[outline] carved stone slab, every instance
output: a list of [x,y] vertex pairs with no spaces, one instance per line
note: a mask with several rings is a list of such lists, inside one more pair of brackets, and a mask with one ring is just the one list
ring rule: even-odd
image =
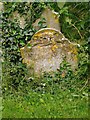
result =
[[30,72],[37,73],[48,72],[55,71],[60,67],[60,63],[62,62],[65,57],[66,57],[66,60],[70,63],[73,70],[77,67],[77,49],[76,45],[72,43],[67,39],[66,39],[62,33],[55,29],[51,28],[45,28],[43,29],[42,29],[36,33],[34,35],[30,41],[29,41],[25,47],[21,48],[21,55],[23,59],[23,63],[26,63],[28,68],[30,68],[28,69],[32,71]]
[[47,28],[54,28],[58,30],[60,30],[59,17],[58,13],[53,11],[54,10],[52,10],[48,8],[46,8],[43,12],[40,18],[36,20],[34,24],[33,23],[33,27],[37,30],[39,29],[39,25],[37,24],[42,20],[40,19],[45,18],[46,22],[43,24],[47,26]]
[[15,19],[17,19],[18,23],[19,21],[19,26],[23,29],[24,28],[26,23],[25,20],[24,16],[22,16],[17,12],[19,11],[16,11],[12,13],[14,14],[10,16],[9,19],[13,21]]

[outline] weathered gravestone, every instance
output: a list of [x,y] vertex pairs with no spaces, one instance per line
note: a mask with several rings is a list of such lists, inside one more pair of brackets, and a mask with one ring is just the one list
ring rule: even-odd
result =
[[40,18],[36,20],[34,24],[33,23],[33,27],[37,30],[39,29],[39,23],[44,17],[45,21],[43,24],[43,26],[47,26],[47,28],[55,28],[56,30],[60,30],[59,18],[59,14],[55,12],[54,11],[49,9],[50,8],[46,8],[43,12]]
[[14,11],[16,12],[12,12],[14,13],[10,15],[9,18],[9,19],[13,21],[14,20],[16,19],[19,24],[20,28],[24,29],[26,23],[25,20],[25,16],[21,16],[19,12],[18,11]]
[[21,48],[21,55],[23,59],[23,63],[26,63],[28,68],[33,75],[33,73],[40,74],[44,72],[49,72],[56,71],[59,67],[60,69],[60,64],[63,60],[65,57],[68,63],[69,62],[71,64],[71,68],[74,70],[77,66],[77,44],[75,44],[71,43],[68,39],[67,40],[64,36],[59,30],[55,29],[55,25],[54,28],[52,23],[52,28],[44,28],[35,33],[31,39],[27,44],[25,47]]
[[4,7],[3,2],[0,2],[0,12],[4,10]]

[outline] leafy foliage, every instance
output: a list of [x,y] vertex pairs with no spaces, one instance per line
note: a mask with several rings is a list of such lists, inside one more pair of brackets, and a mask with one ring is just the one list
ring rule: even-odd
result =
[[[58,107],[59,103],[58,103],[61,98],[62,98],[73,101],[73,98],[79,98],[79,101],[85,97],[85,99],[84,100],[88,99],[87,98],[88,86],[87,82],[88,70],[88,65],[90,64],[88,58],[88,42],[87,42],[89,35],[89,14],[88,16],[89,8],[89,4],[87,3],[75,3],[66,3],[61,7],[56,3],[58,2],[45,2],[38,3],[36,2],[27,3],[27,2],[22,3],[16,2],[5,2],[4,5],[6,10],[2,13],[1,17],[2,21],[2,44],[4,61],[3,62],[3,82],[2,84],[3,94],[6,100],[8,96],[13,97],[14,94],[17,99],[17,102],[19,99],[20,111],[22,107],[21,101],[22,103],[23,99],[28,102],[24,103],[26,104],[29,103],[33,105],[31,105],[31,117],[38,117],[39,112],[34,113],[35,108],[39,109],[36,107],[42,104],[41,109],[44,103],[46,105],[45,101],[48,102],[49,100],[49,104],[47,104],[45,109],[49,112],[48,113],[44,111],[43,110],[43,115],[41,115],[43,118],[44,113],[47,113],[46,118],[50,112],[49,117],[53,116],[54,118],[60,115],[60,114],[55,108],[56,104]],[[74,73],[71,69],[70,65],[65,61],[62,62],[59,69],[55,72],[53,74],[49,73],[44,73],[44,75],[39,77],[31,76],[32,77],[27,77],[28,72],[27,71],[26,65],[22,63],[22,60],[20,52],[20,48],[26,45],[36,31],[33,27],[32,25],[40,16],[42,12],[47,6],[59,13],[60,17],[60,21],[61,29],[62,33],[71,41],[76,42],[80,44],[80,46],[78,49],[78,57],[79,61],[78,64],[78,68]],[[13,20],[9,17],[13,16],[13,12],[14,12],[17,11],[21,15],[19,16],[24,16],[25,18],[26,23],[24,28],[21,28],[20,25],[19,21],[16,19]],[[43,23],[45,23],[45,19],[43,18],[38,24],[40,28],[38,29],[40,29],[47,26],[43,26]],[[53,109],[51,106],[53,104],[57,101]],[[67,94],[71,94],[72,92],[72,95],[68,98]],[[27,109],[28,112],[30,108],[24,108],[22,109]],[[83,107],[80,103],[80,111],[82,107]],[[54,103],[50,103],[50,100],[52,100]],[[74,110],[77,110],[77,105]],[[72,117],[69,115],[67,115],[67,117]],[[34,109],[32,106],[35,104]],[[62,115],[61,116],[65,116],[65,113]],[[38,105],[36,104],[37,102],[35,101],[38,101]],[[17,105],[14,104],[16,107],[17,109]],[[77,99],[77,103],[79,103],[78,101]],[[29,100],[31,100],[31,103],[30,102]],[[10,104],[12,103],[7,102]],[[69,105],[71,104],[66,103]],[[64,110],[64,106],[63,109],[61,110]],[[85,100],[84,103],[85,106]],[[70,107],[67,108],[70,109]]]
[[[89,25],[88,27],[89,21],[89,14],[88,16],[89,8],[89,4],[87,3],[75,3],[69,4],[71,3],[66,3],[64,7],[60,10],[61,17],[62,19],[61,18],[62,22],[62,33],[63,31],[66,36],[67,37],[72,40],[79,39],[77,40],[82,39],[88,40],[87,39],[89,36]],[[70,32],[67,32],[68,31]]]

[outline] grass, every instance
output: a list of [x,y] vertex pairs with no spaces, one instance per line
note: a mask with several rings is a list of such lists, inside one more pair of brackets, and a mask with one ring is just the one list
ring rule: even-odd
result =
[[[88,83],[87,79],[83,77],[77,72],[77,74],[72,72],[70,68],[68,67],[66,63],[65,62],[64,66],[61,66],[60,72],[59,70],[53,74],[46,73],[42,76],[38,77],[27,77],[29,78],[24,80],[24,78],[21,73],[17,80],[16,77],[18,76],[12,76],[8,77],[7,78],[8,74],[4,75],[3,90],[3,106],[2,117],[5,118],[86,118],[84,119],[88,118]],[[22,77],[23,79],[21,82]],[[13,83],[13,87],[12,85]]]
[[83,91],[79,93],[79,91],[73,91],[73,92],[68,89],[64,90],[60,88],[55,91],[55,93],[53,93],[47,92],[43,94],[39,92],[36,92],[31,90],[26,93],[18,92],[14,94],[8,95],[3,99],[3,118],[87,118],[88,116],[88,98],[87,93],[84,92],[86,91]]

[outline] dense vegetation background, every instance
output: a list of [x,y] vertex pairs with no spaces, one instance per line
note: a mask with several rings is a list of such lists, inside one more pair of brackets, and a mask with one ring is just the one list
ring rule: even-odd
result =
[[[4,5],[4,9],[5,9],[1,16],[2,22],[2,38],[3,60],[3,69],[2,67],[3,73],[2,88],[4,101],[3,99],[3,117],[9,117],[14,118],[12,117],[23,118],[21,117],[38,118],[52,118],[50,117],[56,118],[58,117],[63,118],[74,117],[72,118],[87,117],[88,115],[88,79],[87,81],[88,75],[88,64],[89,66],[88,55],[89,49],[88,49],[89,27],[89,4],[87,3],[80,3],[82,2],[74,3],[66,3],[62,5],[62,4],[56,2],[51,3],[47,2],[43,3],[38,3],[34,2],[30,3],[25,2],[23,3],[15,2],[17,3],[11,2],[5,2]],[[65,61],[64,60],[60,66],[60,70],[56,71],[53,76],[48,73],[46,73],[38,78],[34,76],[28,77],[28,72],[25,64],[22,63],[22,59],[20,53],[20,48],[24,46],[31,38],[36,31],[33,27],[32,25],[40,16],[42,12],[47,6],[51,8],[53,10],[59,13],[60,17],[60,21],[61,31],[71,42],[75,42],[80,44],[80,47],[78,49],[78,68],[75,72],[74,74],[72,70],[71,71],[70,65]],[[17,19],[11,20],[8,18],[13,15],[14,10],[19,12],[21,16],[26,16],[25,19],[26,23],[24,28],[21,28]],[[43,25],[43,21],[42,19],[39,23],[39,25],[40,29],[44,27]],[[67,73],[65,75],[64,72],[66,69]]]

